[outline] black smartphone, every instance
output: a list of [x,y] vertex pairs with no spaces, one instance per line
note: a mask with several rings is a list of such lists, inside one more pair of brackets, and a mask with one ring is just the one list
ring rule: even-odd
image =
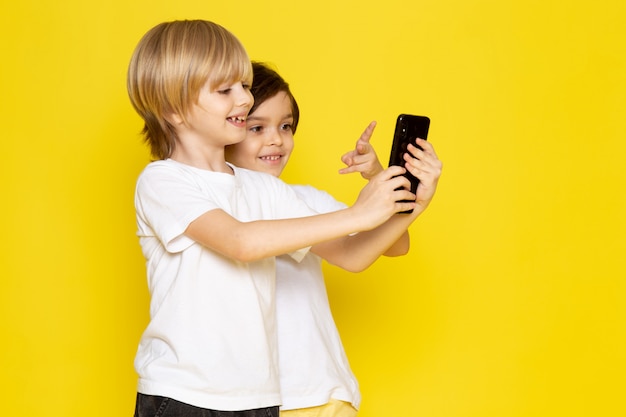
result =
[[[430,123],[430,119],[425,116],[421,116],[406,114],[400,114],[397,118],[390,156],[389,165],[405,166],[405,162],[403,156],[407,151],[408,144],[410,143],[421,149],[416,143],[416,138],[427,139]],[[415,194],[419,183],[419,179],[415,177],[407,171],[404,175],[411,183],[411,192]],[[402,213],[411,213],[411,210]]]

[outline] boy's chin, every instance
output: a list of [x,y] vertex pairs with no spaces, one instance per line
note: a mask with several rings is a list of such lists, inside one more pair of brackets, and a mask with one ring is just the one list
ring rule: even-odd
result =
[[274,166],[270,166],[263,164],[259,164],[261,165],[257,165],[255,169],[260,172],[262,172],[271,175],[275,177],[279,177],[282,172],[283,168],[284,167]]

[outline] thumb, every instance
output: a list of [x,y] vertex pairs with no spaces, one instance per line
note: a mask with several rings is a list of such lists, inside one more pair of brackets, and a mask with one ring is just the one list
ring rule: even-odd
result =
[[363,142],[359,141],[357,144],[356,149],[358,154],[361,155],[367,154],[369,152],[370,148],[371,145],[367,142]]
[[352,165],[352,158],[351,156],[352,152],[349,152],[343,155],[342,154],[341,160],[343,163],[349,166]]

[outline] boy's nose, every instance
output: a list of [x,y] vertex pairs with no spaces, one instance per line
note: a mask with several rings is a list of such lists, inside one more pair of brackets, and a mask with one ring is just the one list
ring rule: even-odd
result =
[[282,144],[282,138],[278,131],[275,129],[273,129],[270,134],[269,137],[269,144],[272,145],[281,146]]
[[252,94],[249,89],[248,89],[241,87],[238,91],[237,101],[238,105],[243,106],[252,106],[253,101],[253,97]]

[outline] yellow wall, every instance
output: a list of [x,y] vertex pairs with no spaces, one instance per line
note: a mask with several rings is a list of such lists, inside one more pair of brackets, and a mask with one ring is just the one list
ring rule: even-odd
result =
[[311,183],[351,203],[363,181],[356,177],[338,177],[339,158],[372,118],[380,122],[373,141],[385,161],[396,114],[404,111],[432,117],[431,139],[445,165],[439,192],[429,211],[412,227],[413,249],[404,259],[383,260],[358,276],[326,266],[331,303],[364,398],[361,417],[404,416],[452,417],[581,416],[625,416],[623,394],[626,384],[625,186],[626,120],[626,3],[619,1],[512,0],[339,2],[333,0],[245,2],[136,0],[108,2],[5,0],[0,15],[0,109],[2,140],[0,227],[2,346],[0,352],[3,414],[10,416],[119,416],[133,413],[135,376],[132,362],[139,335],[147,320],[147,296],[143,260],[136,240],[132,199],[135,178],[149,158],[138,136],[141,125],[124,92],[126,65],[139,36],[159,21],[201,17],[221,23],[241,38],[253,59],[272,61],[292,85],[303,112],[295,156],[285,179]]

